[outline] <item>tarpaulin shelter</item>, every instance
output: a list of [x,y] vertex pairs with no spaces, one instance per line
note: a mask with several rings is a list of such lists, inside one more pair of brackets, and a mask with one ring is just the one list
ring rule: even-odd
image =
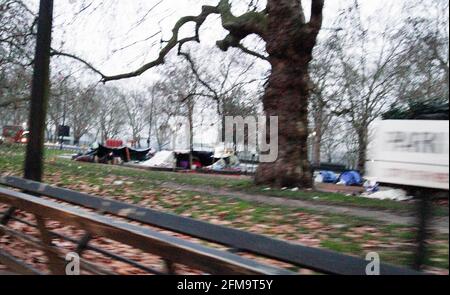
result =
[[78,157],[75,157],[75,160],[86,161],[87,157],[97,157],[101,163],[104,159],[111,160],[114,158],[120,158],[123,162],[136,161],[144,161],[148,159],[148,155],[151,149],[147,149],[141,150],[127,147],[117,148],[112,148],[106,147],[102,145],[99,145],[98,148],[94,149],[83,155],[79,155]]
[[177,167],[182,168],[189,169],[190,161],[190,156],[192,156],[192,161],[196,168],[201,168],[209,166],[213,164],[214,163],[213,154],[212,152],[194,151],[192,153],[188,151],[184,152],[179,151],[175,153],[177,163]]
[[141,163],[140,165],[147,167],[162,168],[178,168],[189,169],[190,163],[190,156],[192,156],[192,161],[196,168],[200,168],[208,166],[213,163],[213,153],[208,152],[204,152],[194,151],[192,153],[188,151],[160,151],[152,158],[147,161]]
[[345,184],[347,186],[359,186],[363,184],[363,179],[358,171],[347,171],[343,173],[342,173],[339,179],[339,183]]
[[139,164],[145,167],[162,168],[173,168],[176,163],[175,153],[172,151],[162,151],[157,153],[152,157],[152,158],[144,162],[143,162]]
[[320,174],[322,178],[322,182],[325,183],[335,183],[337,182],[339,178],[337,174],[331,171],[321,171]]
[[102,145],[98,146],[96,155],[97,157],[102,158],[109,155],[113,154],[113,157],[121,158],[124,162],[135,161],[145,161],[147,158],[147,156],[151,150],[152,149],[146,149],[142,150],[130,148],[129,147],[115,148],[109,148]]

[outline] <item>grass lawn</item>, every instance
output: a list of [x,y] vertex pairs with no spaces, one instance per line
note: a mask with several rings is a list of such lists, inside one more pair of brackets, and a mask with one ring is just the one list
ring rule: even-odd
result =
[[[252,194],[256,194],[283,198],[304,200],[322,204],[350,206],[388,211],[400,213],[415,213],[416,207],[412,202],[400,202],[388,200],[380,200],[349,196],[338,193],[330,193],[311,191],[301,191],[283,190],[258,186],[255,186],[250,179],[211,177],[205,175],[176,173],[170,172],[159,172],[143,170],[129,169],[121,167],[108,167],[106,170],[104,166],[76,163],[72,163],[72,165],[79,167],[92,175],[105,176],[112,172],[116,175],[143,179],[156,185],[162,182],[169,182],[178,184],[205,187],[212,187],[218,189],[225,189],[231,191],[238,191]],[[14,146],[10,148],[0,148],[0,152],[11,155],[3,165],[7,165],[12,169],[20,171],[23,163],[22,158],[23,147]],[[68,152],[56,150],[47,150],[46,155],[50,165],[56,168],[59,167],[67,166],[67,161],[58,159],[57,156]],[[448,206],[435,206],[433,212],[435,216],[449,216],[449,210]]]
[[[101,176],[108,175],[112,170],[115,175],[137,178],[141,178],[149,182],[156,184],[163,182],[169,182],[178,184],[205,187],[212,187],[218,189],[226,189],[230,191],[238,191],[252,194],[256,194],[283,198],[304,200],[322,204],[350,206],[390,211],[400,213],[415,213],[416,207],[412,202],[400,202],[388,200],[380,200],[349,196],[338,193],[330,193],[311,191],[301,191],[283,190],[258,186],[255,186],[250,179],[211,177],[205,175],[176,173],[170,172],[159,172],[143,170],[129,169],[125,169],[121,167],[111,167],[106,170],[103,166],[89,165],[87,173],[92,173]],[[435,206],[433,212],[435,216],[449,216],[449,207]],[[47,159],[53,159],[64,152],[53,150],[47,150]],[[51,165],[59,166],[64,165],[62,160],[54,160]],[[79,164],[84,170],[87,164]],[[19,163],[14,164],[16,167],[21,165],[19,156]]]
[[[263,193],[263,188],[256,188],[247,180],[232,180],[225,178],[215,178],[196,175],[143,171],[114,166],[85,164],[57,158],[61,151],[46,151],[45,181],[50,184],[85,192],[167,212],[266,235],[314,247],[320,247],[362,257],[369,252],[378,252],[384,262],[400,265],[411,265],[414,247],[414,229],[408,226],[389,224],[367,219],[344,215],[319,213],[309,210],[265,205],[234,199],[182,190],[166,189],[159,187],[160,182],[170,182],[219,188],[226,187],[235,190]],[[448,235],[436,234],[430,239],[430,250],[426,264],[431,268],[437,268],[448,274]],[[23,148],[0,146],[0,174],[22,175]],[[335,203],[349,203],[343,195],[309,192],[273,191],[269,194],[277,194],[281,197],[313,199],[317,196],[324,202]],[[373,200],[359,200],[358,206],[373,206]],[[396,209],[389,206],[385,209]]]

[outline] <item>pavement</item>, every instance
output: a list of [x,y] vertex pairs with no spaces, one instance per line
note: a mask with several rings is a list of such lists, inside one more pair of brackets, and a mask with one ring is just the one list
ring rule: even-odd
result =
[[[364,208],[351,207],[339,205],[335,205],[319,204],[315,202],[295,199],[290,199],[277,197],[273,197],[265,195],[252,194],[224,189],[220,189],[209,187],[204,187],[189,185],[185,185],[165,182],[160,186],[170,189],[189,191],[230,198],[231,199],[239,199],[254,202],[277,206],[284,206],[298,208],[308,209],[320,212],[327,213],[350,215],[363,218],[367,218],[391,224],[410,225],[414,225],[418,223],[416,217],[379,210]],[[432,229],[444,234],[449,234],[449,217],[439,217],[432,220]]]

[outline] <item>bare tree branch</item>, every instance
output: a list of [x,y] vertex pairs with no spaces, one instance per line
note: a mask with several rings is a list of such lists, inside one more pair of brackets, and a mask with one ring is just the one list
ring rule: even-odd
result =
[[[231,11],[231,3],[227,0],[220,0],[217,6],[203,6],[200,14],[196,16],[186,16],[179,19],[172,30],[172,37],[165,43],[167,43],[161,50],[157,58],[134,71],[122,74],[109,76],[103,73],[90,63],[75,55],[61,52],[54,50],[52,55],[65,56],[76,60],[82,63],[101,76],[101,82],[105,82],[124,79],[139,76],[148,70],[164,63],[166,56],[177,46],[180,53],[182,48],[185,43],[192,42],[200,42],[199,32],[201,27],[209,16],[213,14],[219,14],[221,18],[223,27],[231,33],[223,40],[217,42],[218,47],[225,51],[230,47],[235,47],[240,49],[244,52],[263,59],[267,59],[264,55],[257,53],[246,48],[239,42],[249,35],[256,34],[264,38],[267,27],[266,19],[267,15],[266,11],[259,12],[253,11],[248,12],[240,16],[234,16]],[[195,22],[195,32],[193,36],[181,39],[179,39],[179,31],[186,23]]]
[[2,102],[0,102],[0,108],[10,107],[8,106],[12,105],[29,101],[29,100],[28,96],[27,98],[18,98],[12,99]]
[[318,34],[321,28],[323,20],[323,14],[324,0],[312,0],[311,5],[311,18],[309,23],[309,27],[311,28]]
[[106,78],[107,76],[102,73],[101,71],[96,68],[90,63],[75,55],[58,51],[54,49],[52,49],[51,56],[60,56],[67,57],[71,58],[80,62],[96,73],[102,77],[102,80]]

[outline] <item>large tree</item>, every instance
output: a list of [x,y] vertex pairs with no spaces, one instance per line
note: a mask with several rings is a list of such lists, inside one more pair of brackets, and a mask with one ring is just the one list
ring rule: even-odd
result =
[[[199,15],[183,17],[174,25],[172,37],[161,50],[158,58],[129,73],[110,76],[104,74],[90,64],[72,55],[54,51],[53,54],[67,56],[78,59],[99,74],[104,82],[138,76],[150,69],[164,63],[165,57],[176,47],[180,52],[184,44],[191,41],[200,42],[199,31],[209,15],[218,15],[221,20],[222,27],[228,31],[228,35],[224,39],[217,42],[217,46],[222,50],[226,51],[233,47],[268,61],[272,68],[263,99],[264,109],[267,116],[277,116],[279,121],[278,142],[279,140],[278,159],[272,163],[261,163],[256,174],[256,183],[280,186],[295,186],[308,187],[312,186],[312,175],[308,158],[308,104],[310,93],[310,80],[308,69],[317,37],[322,25],[322,16],[324,0],[311,0],[311,18],[307,22],[301,0],[268,0],[265,8],[259,11],[256,7],[241,15],[237,16],[233,14],[231,0],[220,0],[216,6],[204,5]],[[266,54],[250,50],[244,46],[242,40],[251,35],[256,35],[266,42]],[[185,25],[191,22],[195,23],[195,35],[185,38],[179,38],[180,29]]]

